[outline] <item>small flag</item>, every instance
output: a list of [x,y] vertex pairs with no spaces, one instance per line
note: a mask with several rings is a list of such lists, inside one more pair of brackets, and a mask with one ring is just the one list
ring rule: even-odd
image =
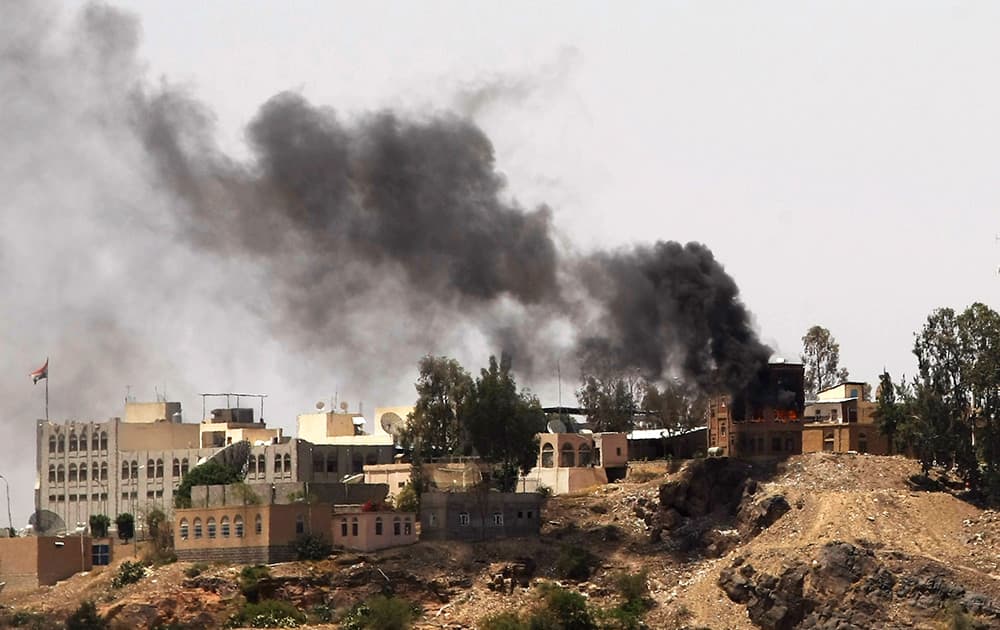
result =
[[33,384],[37,384],[38,380],[47,379],[48,373],[48,359],[47,359],[43,366],[31,372],[30,375],[33,381]]

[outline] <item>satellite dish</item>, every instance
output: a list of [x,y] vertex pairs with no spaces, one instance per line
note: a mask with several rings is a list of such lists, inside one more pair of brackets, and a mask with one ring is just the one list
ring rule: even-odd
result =
[[564,433],[568,432],[565,423],[560,419],[554,419],[547,422],[547,429],[549,433]]
[[325,406],[325,402],[323,401],[317,401],[315,405],[316,409],[321,411]]
[[391,412],[383,413],[380,419],[380,424],[383,430],[397,439],[399,438],[402,431],[405,427],[405,422],[398,414]]
[[55,512],[48,510],[38,510],[33,513],[29,519],[29,523],[35,532],[40,536],[54,535],[57,532],[65,530],[66,526],[64,520]]

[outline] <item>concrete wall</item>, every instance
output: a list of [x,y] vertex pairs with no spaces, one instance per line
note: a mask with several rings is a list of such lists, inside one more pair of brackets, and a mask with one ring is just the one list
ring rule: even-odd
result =
[[726,455],[742,457],[784,457],[802,453],[802,423],[795,421],[787,422],[752,422],[730,423],[730,450]]
[[122,451],[143,451],[147,450],[158,451],[174,449],[195,449],[199,447],[199,424],[178,424],[163,422],[153,423],[122,424],[119,429],[118,448]]
[[[468,541],[528,536],[537,536],[540,530],[542,498],[538,493],[467,493],[429,492],[421,495],[421,538],[427,540],[464,540]],[[497,524],[495,515],[500,515],[501,524]]]
[[[291,545],[299,537],[305,534],[320,535],[329,539],[332,506],[328,504],[310,504],[301,503],[286,505],[257,505],[178,509],[174,518],[174,545],[179,559],[209,561],[272,562],[290,560],[294,555]],[[243,521],[243,535],[238,537],[236,528],[237,516]],[[214,518],[215,536],[210,535],[209,520]],[[224,517],[230,522],[228,536],[223,528]],[[201,524],[201,536],[198,536],[197,523]],[[259,516],[261,532],[256,531]]]
[[206,508],[249,505],[284,505],[298,503],[307,496],[315,503],[319,502],[334,505],[360,505],[370,501],[378,503],[383,502],[388,493],[388,487],[384,484],[362,484],[291,482],[266,484],[255,483],[201,486],[194,486],[191,491],[192,507]]
[[[413,513],[395,512],[391,511],[371,512],[352,511],[334,513],[331,532],[333,543],[349,549],[364,551],[372,551],[415,543],[418,539],[416,529],[417,514]],[[381,519],[381,533],[378,532],[378,523]],[[396,533],[397,524],[399,533]]]
[[627,467],[628,459],[628,446],[627,435],[624,433],[597,433],[593,435],[595,448],[600,450],[600,456],[599,460],[595,458],[595,462],[606,468],[622,468]]
[[394,499],[411,479],[412,466],[408,463],[395,464],[367,465],[364,467],[365,483],[372,484],[386,484],[388,487],[388,495]]
[[875,425],[867,424],[847,424],[813,423],[804,425],[802,435],[804,453],[815,452],[831,452],[844,453],[850,451],[879,455],[890,454],[888,437],[881,434]]
[[323,444],[328,437],[339,436],[355,436],[355,431],[353,419],[356,414],[329,412],[324,413],[316,413],[302,414],[297,417],[297,437],[315,444]]
[[603,485],[609,483],[605,469],[601,467],[569,468],[571,467],[541,468],[536,467],[532,469],[526,477],[531,485],[526,485],[524,489],[536,490],[539,485],[543,485],[549,488],[553,494],[563,494],[575,492],[598,485]]
[[7,583],[3,592],[7,594],[32,590],[39,586],[50,585],[67,578],[80,571],[88,571],[92,568],[91,561],[91,538],[77,536],[61,538],[50,537],[25,537],[0,539],[0,581]]
[[172,422],[175,413],[181,413],[181,403],[177,402],[127,402],[125,406],[125,423],[141,423]]

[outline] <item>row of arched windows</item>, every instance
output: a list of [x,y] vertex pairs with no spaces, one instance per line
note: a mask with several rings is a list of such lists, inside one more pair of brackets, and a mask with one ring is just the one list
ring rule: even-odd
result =
[[[253,475],[265,475],[267,471],[267,460],[265,454],[261,454],[256,456],[250,455],[248,462],[248,474]],[[273,470],[275,474],[286,473],[291,473],[292,469],[291,455],[287,453],[283,454],[275,453],[273,460]]]
[[[82,463],[78,468],[76,464],[70,464],[68,468],[68,482],[88,481],[88,466]],[[48,480],[50,483],[65,482],[67,477],[66,470],[63,464],[57,465],[50,465],[48,471]],[[92,480],[107,480],[108,474],[108,466],[106,462],[98,463],[94,461],[89,470],[89,475]]]
[[[589,443],[582,443],[577,451],[571,443],[564,443],[560,449],[559,467],[573,467],[577,466],[584,467],[592,465],[592,449]],[[555,450],[552,444],[543,444],[542,450],[541,465],[544,468],[550,468],[555,466],[554,461],[554,456]]]
[[[203,524],[201,517],[195,517],[190,524],[187,518],[182,518],[179,523],[179,534],[182,540],[187,540],[192,533],[195,540],[205,537],[206,532],[209,539],[216,539],[220,534],[222,538],[234,537],[239,538],[245,537],[244,522],[242,515],[235,515],[231,522],[229,516],[222,516],[217,525],[215,517],[208,517]],[[254,535],[261,535],[263,530],[262,515],[256,514],[254,521]]]
[[[146,466],[146,478],[164,478],[164,463],[162,459],[148,459]],[[137,460],[130,461],[122,461],[121,472],[121,477],[123,480],[139,478],[139,466]],[[174,458],[172,470],[174,478],[179,478],[188,473],[189,467],[189,462],[188,458],[184,458],[180,459]]]
[[[68,450],[72,452],[88,450],[88,442],[86,430],[78,436],[75,430],[70,432],[68,443]],[[93,433],[90,445],[90,450],[99,451],[106,451],[108,448],[108,439],[106,430]],[[57,435],[50,435],[48,443],[48,449],[49,453],[63,453],[66,449],[66,436],[61,433]]]

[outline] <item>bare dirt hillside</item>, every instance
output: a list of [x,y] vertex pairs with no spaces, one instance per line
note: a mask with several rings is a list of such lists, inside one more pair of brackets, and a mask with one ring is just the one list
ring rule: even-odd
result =
[[[644,619],[649,628],[853,628],[886,627],[945,628],[960,622],[1000,628],[1000,517],[947,493],[916,490],[906,480],[920,470],[916,463],[900,457],[811,454],[765,468],[731,460],[698,460],[687,463],[635,465],[630,480],[548,500],[540,539],[471,544],[425,543],[375,554],[338,553],[324,561],[274,565],[258,586],[262,597],[287,600],[309,614],[314,627],[336,627],[337,615],[377,593],[391,593],[421,605],[417,628],[474,628],[482,617],[495,612],[527,610],[537,604],[537,582],[550,579],[585,594],[591,607],[606,610],[622,602],[615,578],[623,572],[646,571],[653,606]],[[219,627],[243,603],[237,567],[211,566],[192,579],[189,564],[177,563],[152,569],[138,584],[111,589],[114,567],[74,578],[31,594],[0,599],[6,613],[30,610],[59,620],[86,599],[97,601],[99,611],[119,627]],[[586,557],[591,576],[566,577],[567,558]]]

